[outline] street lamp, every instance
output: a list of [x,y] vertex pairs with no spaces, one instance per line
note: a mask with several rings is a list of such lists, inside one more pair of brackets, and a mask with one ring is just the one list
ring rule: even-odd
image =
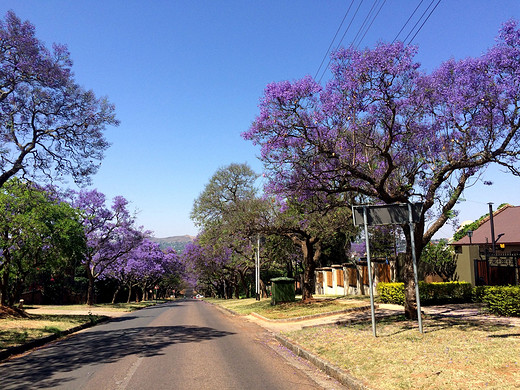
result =
[[467,232],[467,236],[468,236],[470,241],[470,245],[472,245],[472,238],[473,232],[472,230],[468,230]]

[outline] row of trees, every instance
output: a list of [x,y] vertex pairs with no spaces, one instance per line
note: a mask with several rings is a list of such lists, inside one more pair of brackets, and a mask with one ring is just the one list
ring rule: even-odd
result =
[[[414,59],[416,48],[398,42],[390,44],[380,43],[373,49],[341,49],[331,55],[332,77],[324,87],[309,76],[293,82],[287,81],[269,84],[260,103],[260,112],[250,129],[243,134],[244,138],[260,146],[267,179],[266,199],[273,197],[282,210],[279,215],[271,211],[258,214],[267,216],[268,224],[260,217],[249,219],[249,225],[236,224],[234,220],[242,212],[241,205],[228,196],[214,198],[218,201],[209,209],[218,210],[216,214],[202,215],[199,205],[205,200],[205,192],[195,204],[193,216],[202,229],[201,245],[214,247],[215,239],[205,237],[236,237],[237,225],[245,233],[253,226],[274,229],[301,245],[306,281],[310,281],[314,259],[318,258],[325,239],[349,225],[339,222],[349,212],[339,206],[367,203],[409,203],[419,201],[424,204],[419,221],[411,231],[407,224],[402,229],[406,242],[406,259],[404,263],[405,313],[410,319],[417,316],[412,261],[412,236],[418,258],[433,236],[456,213],[455,207],[466,186],[472,183],[489,164],[497,164],[519,176],[520,137],[520,31],[516,21],[512,20],[505,23],[499,33],[496,44],[479,57],[447,61],[431,72],[420,71],[420,66]],[[215,225],[224,228],[218,236],[211,232]],[[310,287],[304,285],[304,299]],[[237,252],[230,245],[232,258]],[[321,223],[326,230],[316,229]],[[229,186],[230,195],[237,196]],[[348,229],[341,234],[352,234]]]
[[12,305],[20,296],[22,292],[28,289],[44,290],[51,287],[49,281],[68,281],[68,288],[73,290],[75,277],[86,278],[86,303],[94,304],[96,281],[109,280],[116,286],[112,302],[123,286],[129,290],[128,300],[134,288],[139,286],[142,298],[147,298],[149,290],[160,284],[163,290],[177,288],[182,269],[177,255],[172,249],[162,251],[157,243],[151,241],[142,227],[136,227],[134,218],[128,210],[128,202],[122,197],[115,197],[109,207],[105,195],[96,190],[68,191],[63,195],[54,188],[41,188],[33,183],[14,178],[7,181],[0,189],[0,248],[1,252],[0,271],[0,301],[2,305]]
[[128,209],[128,202],[122,197],[115,197],[111,206],[107,205],[104,195],[95,190],[61,193],[56,187],[39,185],[34,183],[52,183],[71,176],[78,185],[89,184],[91,176],[96,172],[109,144],[104,135],[107,126],[118,126],[113,105],[105,98],[99,98],[91,91],[83,89],[74,79],[70,54],[65,46],[55,44],[51,51],[36,37],[34,25],[22,21],[10,10],[0,24],[0,305],[13,304],[24,289],[43,285],[51,289],[50,281],[73,285],[74,276],[80,275],[87,280],[87,303],[92,304],[94,300],[94,289],[96,281],[109,278],[131,289],[139,285],[144,292],[161,281],[169,286],[177,283],[180,268],[176,254],[171,251],[162,252],[157,245],[147,239],[148,232],[135,226],[134,219]]
[[258,176],[248,165],[235,163],[217,170],[199,197],[195,200],[191,216],[202,231],[195,242],[187,246],[182,256],[188,273],[192,278],[191,282],[216,295],[226,297],[251,294],[256,255],[259,246],[262,260],[262,279],[283,275],[293,277],[303,272],[302,294],[305,300],[311,299],[314,288],[314,271],[317,266],[340,260],[347,261],[351,242],[358,233],[352,224],[351,213],[347,207],[335,207],[321,199],[315,198],[302,201],[295,199],[281,201],[274,198],[261,196],[256,185]]

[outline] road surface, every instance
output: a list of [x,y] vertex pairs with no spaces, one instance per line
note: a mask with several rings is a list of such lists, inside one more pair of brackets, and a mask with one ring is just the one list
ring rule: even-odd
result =
[[198,389],[300,389],[340,389],[339,385],[311,367],[306,365],[275,344],[270,334],[259,326],[222,312],[213,306],[200,301],[187,300],[168,303],[130,313],[112,321],[83,331],[22,356],[18,356],[0,365],[0,389],[140,389]]

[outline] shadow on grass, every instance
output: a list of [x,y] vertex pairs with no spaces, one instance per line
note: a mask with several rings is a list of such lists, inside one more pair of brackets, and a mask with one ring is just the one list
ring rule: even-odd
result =
[[[476,330],[489,333],[488,337],[502,338],[513,337],[520,337],[520,329],[518,333],[499,334],[507,330],[515,329],[515,326],[508,324],[499,324],[488,321],[472,319],[473,320],[465,320],[461,318],[447,318],[440,315],[430,315],[423,319],[423,329],[424,333],[432,333],[444,330],[451,329],[457,330],[463,332],[475,331]],[[378,330],[378,337],[389,337],[416,329],[418,332],[418,325],[417,320],[408,320],[402,315],[395,315],[376,319],[376,327]],[[345,326],[355,326],[365,330],[371,328],[371,320],[363,317],[359,321],[355,321],[345,324]],[[385,332],[380,331],[385,328]]]

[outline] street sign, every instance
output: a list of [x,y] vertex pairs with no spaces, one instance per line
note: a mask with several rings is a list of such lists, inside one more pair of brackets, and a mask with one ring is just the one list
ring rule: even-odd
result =
[[[408,224],[411,233],[414,229],[413,224],[419,222],[422,211],[423,203],[415,203],[397,204],[379,205],[360,205],[352,207],[353,222],[355,226],[364,226],[368,273],[371,307],[372,325],[374,337],[376,337],[375,313],[373,292],[370,249],[368,230],[368,226],[387,225],[399,224],[402,225]],[[411,238],[411,247],[416,295],[418,318],[420,332],[423,333],[418,280],[417,269],[414,234],[410,234]]]
[[[400,224],[406,224],[410,222],[409,219],[408,204],[404,204],[396,203],[397,204],[379,205],[361,205],[353,206],[353,217],[355,226],[364,226],[364,221],[363,210],[366,209],[367,217],[367,226]],[[423,204],[421,203],[415,203],[411,205],[412,207],[412,222],[415,223],[419,222]]]

